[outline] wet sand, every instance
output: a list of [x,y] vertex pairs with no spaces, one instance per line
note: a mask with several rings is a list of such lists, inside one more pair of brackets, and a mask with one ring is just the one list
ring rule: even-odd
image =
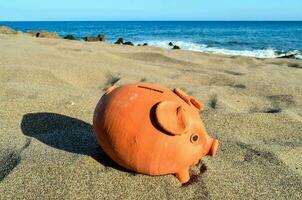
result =
[[[11,35],[0,34],[0,195],[0,199],[171,199],[302,199],[302,61],[286,59],[262,59],[234,56],[212,55],[181,50],[170,50],[152,47],[136,47],[115,45],[102,42],[71,41],[60,39],[34,38],[23,34]],[[140,81],[155,83],[171,88],[179,87],[205,104],[205,110],[200,114],[210,135],[219,139],[220,145],[217,156],[206,158],[197,166],[191,168],[192,180],[182,187],[173,175],[154,177],[133,173],[123,169],[110,160],[97,144],[92,128],[92,119],[95,106],[104,90],[114,84],[118,85]]]

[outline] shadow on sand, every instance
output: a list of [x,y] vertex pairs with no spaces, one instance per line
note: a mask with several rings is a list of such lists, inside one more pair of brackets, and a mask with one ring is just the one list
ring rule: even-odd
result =
[[66,116],[54,113],[29,113],[24,115],[21,124],[21,128],[24,135],[35,138],[44,143],[52,147],[62,150],[77,154],[86,155],[90,156],[101,164],[105,166],[114,168],[123,171],[129,172],[129,171],[118,165],[108,157],[100,147],[97,142],[94,134],[92,125],[81,120]]

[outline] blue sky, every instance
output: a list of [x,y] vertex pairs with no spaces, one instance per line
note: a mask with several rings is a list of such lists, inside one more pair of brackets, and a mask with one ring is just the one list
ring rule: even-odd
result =
[[0,21],[21,21],[36,20],[40,21],[49,20],[302,20],[302,0],[147,0],[83,0],[0,0]]

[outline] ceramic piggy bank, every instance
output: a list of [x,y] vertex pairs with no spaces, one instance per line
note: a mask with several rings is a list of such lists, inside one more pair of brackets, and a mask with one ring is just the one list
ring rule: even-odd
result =
[[218,141],[208,136],[203,123],[200,118],[199,113],[203,108],[203,104],[179,89],[170,90],[153,84],[139,83],[135,84],[130,84],[119,87],[113,87],[109,88],[99,101],[95,110],[93,122],[97,139],[103,150],[118,164],[130,170],[149,175],[154,175],[175,174],[182,184],[190,180],[189,167],[197,163],[202,157],[207,155],[214,156],[217,150],[218,145]]

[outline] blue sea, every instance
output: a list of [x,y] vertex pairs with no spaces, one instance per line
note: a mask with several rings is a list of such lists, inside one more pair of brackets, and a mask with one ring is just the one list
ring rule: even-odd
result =
[[107,41],[114,42],[120,37],[135,44],[146,43],[156,46],[166,48],[170,48],[168,44],[170,41],[184,49],[195,51],[211,53],[217,53],[231,55],[237,55],[250,56],[262,58],[273,58],[288,54],[295,54],[297,59],[302,59],[302,21],[289,22],[285,21],[279,22],[254,22],[250,21],[246,22],[242,21],[238,22],[233,21],[229,22],[225,21],[105,21],[86,21],[80,22],[76,22],[0,22],[0,25],[8,26],[22,31],[33,30],[43,30],[55,32],[62,36],[69,34],[73,35],[80,39],[86,36],[97,35],[101,33],[106,35]]

